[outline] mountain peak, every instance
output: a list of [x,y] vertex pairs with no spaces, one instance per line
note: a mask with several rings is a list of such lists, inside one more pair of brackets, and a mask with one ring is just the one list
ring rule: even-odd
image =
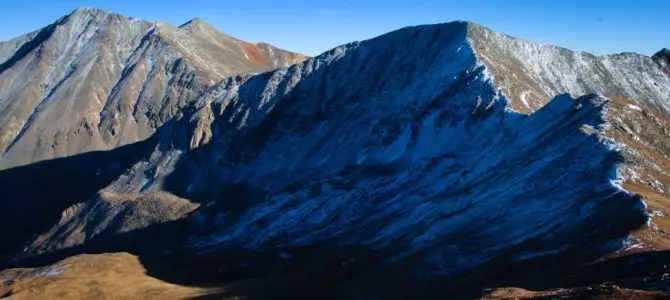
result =
[[83,6],[76,9],[69,14],[70,15],[76,15],[88,13],[91,14],[112,14],[112,12],[106,11],[101,9],[85,6]]
[[655,54],[653,55],[654,57],[661,56],[666,57],[670,57],[670,49],[666,48],[663,48]]
[[202,22],[202,21],[199,17],[195,17],[193,18],[179,26],[179,28],[195,24]]
[[660,67],[664,72],[670,76],[670,49],[666,48],[664,48],[652,56],[652,58]]
[[136,20],[135,18],[124,16],[120,14],[105,10],[86,6],[82,6],[74,10],[70,13],[58,19],[63,21],[70,20],[85,20],[91,17],[97,19],[105,19],[111,17],[119,19],[128,20]]
[[207,27],[213,27],[198,17],[195,17],[180,26],[178,26],[178,28],[183,29],[191,29],[189,30],[201,29],[206,26]]

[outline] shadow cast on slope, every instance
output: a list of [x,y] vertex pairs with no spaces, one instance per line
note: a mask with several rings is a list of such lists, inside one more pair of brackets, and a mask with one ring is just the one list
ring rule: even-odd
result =
[[[283,264],[275,257],[285,250],[269,247],[256,253],[251,253],[242,249],[220,251],[204,254],[181,252],[166,256],[144,255],[142,261],[150,275],[176,284],[215,286],[222,283],[233,286],[221,292],[220,297],[247,296],[252,298],[276,298],[280,295],[296,297],[295,293],[301,289],[310,289],[317,292],[316,296],[327,294],[332,298],[354,298],[363,295],[367,298],[442,298],[448,294],[452,298],[476,298],[481,289],[497,285],[506,285],[526,287],[556,287],[563,284],[562,276],[579,273],[582,267],[597,258],[593,253],[587,254],[577,250],[558,256],[552,255],[519,263],[512,261],[515,253],[509,253],[467,274],[462,274],[457,277],[417,278],[410,268],[386,268],[380,263],[381,257],[390,257],[398,253],[391,250],[375,251],[361,247],[356,249],[343,249],[326,245],[312,245],[301,249],[290,249],[292,256],[301,260]],[[212,170],[235,169],[236,165],[254,159],[265,144],[280,139],[283,133],[275,128],[300,132],[300,128],[310,128],[322,118],[327,118],[328,110],[323,108],[298,121],[299,108],[304,106],[300,97],[290,93],[268,115],[259,125],[243,132],[235,132],[225,138],[242,142],[231,145],[217,155],[219,165],[211,165],[213,156],[207,154],[217,144],[211,143],[181,156],[173,172],[168,175],[162,188],[172,193],[202,203],[215,203],[210,215],[223,211],[241,212],[262,200],[265,192],[254,187],[237,185],[227,186]],[[194,174],[210,180],[209,185],[198,187],[191,191]],[[359,262],[352,272],[342,265],[348,257],[357,257]],[[645,218],[631,220],[630,226],[619,226],[626,229],[637,228],[645,223]],[[609,239],[625,236],[627,232],[610,232]],[[390,172],[384,168],[362,171]],[[597,249],[598,245],[590,245],[582,248]],[[527,249],[515,248],[517,255]],[[233,116],[225,115],[219,118],[227,120]],[[307,184],[295,181],[295,185]],[[587,283],[581,280],[574,284]]]
[[597,257],[577,251],[518,263],[500,261],[483,266],[472,273],[451,277],[422,278],[413,276],[407,264],[385,266],[380,262],[394,253],[393,249],[374,251],[360,247],[336,248],[316,245],[277,249],[270,251],[250,252],[243,249],[197,253],[178,247],[187,240],[192,220],[183,219],[121,234],[114,239],[95,239],[83,246],[76,247],[22,261],[16,266],[35,267],[50,265],[70,256],[81,254],[96,254],[114,252],[128,252],[137,255],[149,276],[174,284],[212,289],[211,294],[203,295],[202,299],[217,299],[229,297],[244,297],[250,299],[348,299],[352,298],[417,299],[444,299],[446,294],[451,299],[471,299],[479,296],[484,288],[511,286],[537,290],[574,287],[613,282],[623,288],[657,290],[663,288],[647,284],[647,279],[664,273],[663,265],[670,262],[670,251],[641,253],[594,263],[590,263]]
[[[204,234],[196,214],[213,215],[221,211],[244,210],[249,204],[265,198],[261,192],[242,186],[215,188],[210,193],[195,197],[196,202],[220,200],[187,218],[115,235],[95,238],[82,245],[15,262],[1,267],[32,267],[52,264],[74,255],[116,252],[129,252],[138,256],[148,276],[179,285],[205,287],[222,287],[217,291],[202,298],[244,296],[253,299],[290,297],[294,299],[324,298],[333,299],[360,297],[375,298],[440,298],[444,295],[463,299],[476,297],[481,289],[494,286],[515,286],[527,288],[548,288],[579,285],[631,276],[649,269],[639,268],[628,270],[626,261],[582,268],[596,257],[573,253],[516,264],[512,263],[504,257],[468,274],[453,278],[443,277],[428,279],[412,278],[410,270],[401,266],[387,268],[379,261],[394,254],[393,248],[376,251],[362,247],[346,249],[317,245],[287,249],[267,248],[263,251],[250,252],[243,249],[230,249],[205,253],[198,253],[182,247],[194,234]],[[96,152],[43,162],[0,172],[0,186],[15,203],[11,213],[1,211],[4,228],[13,228],[17,224],[27,224],[20,231],[12,232],[16,248],[28,236],[46,230],[56,222],[63,210],[74,203],[85,201],[114,180],[155,145],[155,138],[106,152]],[[640,254],[638,260],[658,263],[669,257],[665,254]],[[181,168],[192,165],[185,160],[200,156],[196,149],[182,157]],[[171,186],[175,192],[184,192],[186,187]],[[26,223],[25,216],[40,216]],[[288,253],[291,259],[287,259],[279,253]],[[73,182],[77,182],[77,189],[71,188]],[[174,172],[184,177],[189,173]],[[175,183],[186,182],[173,178]],[[30,200],[21,205],[21,199]],[[612,264],[618,270],[612,273]],[[571,281],[562,280],[570,275]],[[104,172],[99,172],[105,166]]]
[[96,151],[63,158],[49,160],[4,170],[0,170],[0,202],[2,206],[0,213],[0,228],[2,228],[2,240],[0,244],[0,254],[7,254],[20,249],[27,239],[36,234],[46,231],[59,220],[63,211],[74,204],[87,201],[101,189],[107,186],[147,153],[156,142],[154,136],[144,141],[124,146],[108,151]]
[[[192,235],[193,217],[165,223],[158,224],[109,237],[96,237],[82,245],[15,261],[0,262],[0,269],[13,268],[39,268],[55,264],[69,257],[84,254],[101,254],[119,252],[128,252],[137,256],[145,269],[148,276],[174,284],[212,289],[212,293],[201,298],[217,298],[238,296],[253,299],[281,298],[306,299],[333,299],[340,298],[346,291],[346,286],[363,274],[372,272],[379,273],[380,260],[392,254],[357,247],[341,248],[336,249],[317,245],[276,249],[266,249],[270,251],[249,251],[241,248],[205,253],[198,253],[182,247]],[[63,268],[67,273],[67,265]],[[286,254],[278,255],[279,251]]]
[[[205,253],[198,253],[182,247],[194,233],[194,222],[197,228],[198,219],[193,214],[191,218],[155,225],[142,229],[116,235],[112,238],[95,238],[84,245],[67,249],[20,262],[19,266],[52,264],[69,256],[85,253],[130,252],[137,255],[150,276],[172,283],[190,286],[229,286],[217,296],[247,296],[251,298],[278,298],[286,296],[301,298],[300,293],[312,294],[310,298],[327,295],[331,298],[354,298],[362,294],[368,298],[382,298],[391,295],[395,298],[437,298],[441,295],[453,295],[449,298],[469,298],[492,281],[519,286],[548,286],[568,271],[548,269],[570,263],[569,269],[574,271],[594,257],[586,257],[578,253],[514,265],[506,257],[474,271],[473,278],[457,278],[413,279],[410,269],[400,266],[391,269],[381,266],[380,260],[398,253],[389,248],[381,252],[363,248],[347,249],[317,245],[307,247],[287,249],[268,247],[261,251],[250,252],[243,249],[228,249]],[[57,221],[62,210],[75,203],[84,201],[117,177],[144,153],[144,147],[153,146],[148,142],[144,146],[130,145],[137,148],[117,149],[109,152],[86,154],[60,160],[50,161],[40,168],[40,163],[0,173],[0,187],[13,190],[15,201],[26,195],[30,200],[26,209],[14,209],[15,215],[25,217],[44,207],[39,224],[21,234],[25,237],[47,229]],[[176,195],[202,203],[213,203],[197,212],[212,216],[221,211],[243,211],[264,198],[264,192],[245,185],[211,185],[195,193],[189,193],[189,180],[194,171],[210,162],[208,154],[211,144],[188,152],[179,157],[175,170],[167,177],[163,189]],[[280,104],[254,132],[247,133],[252,139],[224,154],[228,162],[243,161],[250,158],[268,141],[279,137],[270,129],[279,127],[288,128],[304,124],[295,124],[294,120],[280,117],[286,109],[291,116],[290,105],[295,102],[287,100]],[[100,177],[96,176],[98,168],[110,162],[122,162],[120,166]],[[49,186],[53,191],[32,191],[31,186]],[[12,222],[3,220],[2,225],[22,224],[20,217],[16,217]],[[541,283],[531,284],[528,275],[533,279],[542,278]],[[76,189],[69,190],[71,182],[81,182]],[[294,259],[284,259],[280,253],[287,253]],[[60,196],[57,201],[50,199],[54,194]],[[516,272],[510,273],[508,268],[515,268]]]

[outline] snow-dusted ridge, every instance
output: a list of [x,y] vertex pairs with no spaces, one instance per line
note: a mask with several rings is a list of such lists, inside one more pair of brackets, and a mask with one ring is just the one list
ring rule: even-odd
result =
[[526,41],[493,31],[480,25],[469,23],[469,35],[479,57],[483,59],[495,75],[500,79],[498,83],[515,102],[511,105],[525,112],[532,112],[543,106],[553,95],[564,93],[579,95],[590,93],[603,93],[609,96],[631,99],[647,104],[666,113],[670,112],[670,79],[651,57],[631,52],[599,56],[584,52],[578,52],[550,45]]
[[[670,171],[667,167],[670,157],[669,141],[670,137],[670,122],[668,118],[670,105],[670,75],[668,50],[662,50],[651,57],[631,52],[598,56],[583,52],[576,52],[564,48],[521,40],[475,24],[469,24],[469,38],[477,55],[495,77],[496,84],[510,100],[508,109],[528,114],[544,106],[554,95],[568,93],[574,96],[597,92],[613,99],[615,103],[603,112],[607,121],[601,136],[607,137],[607,143],[622,152],[625,162],[620,168],[620,184],[641,186],[635,190],[654,198],[653,193],[670,194]],[[661,202],[653,206],[665,206]]]
[[[608,100],[596,93],[576,98],[561,94],[530,116],[508,110],[508,99],[498,87],[468,38],[468,23],[454,23],[406,28],[370,40],[341,46],[300,64],[259,75],[230,78],[212,88],[182,121],[192,132],[190,143],[172,151],[158,146],[152,160],[139,164],[110,188],[128,190],[141,186],[150,190],[166,189],[184,197],[221,203],[217,211],[202,211],[215,220],[212,234],[191,237],[190,246],[206,253],[242,248],[252,252],[311,245],[325,245],[330,249],[353,246],[375,249],[396,248],[388,263],[411,260],[423,274],[457,274],[509,253],[512,261],[551,255],[571,249],[595,252],[604,251],[591,243],[615,241],[646,220],[643,200],[613,184],[620,155],[605,145],[599,134],[585,133],[584,126],[600,132]],[[245,186],[243,195],[226,194],[227,186]]]
[[[165,24],[131,22],[133,30],[125,30],[128,20],[119,19],[123,26],[109,28],[115,38],[131,34],[131,41],[111,50],[115,71],[108,74],[92,66],[94,77],[116,79],[88,81],[82,64],[98,43],[77,43],[92,37],[89,31],[59,40],[49,54],[61,59],[51,78],[70,83],[62,73],[72,66],[79,83],[104,83],[99,85],[61,85],[53,99],[39,97],[37,103],[66,103],[62,106],[40,106],[15,132],[26,132],[5,157],[24,155],[29,160],[41,156],[39,151],[31,152],[26,143],[38,140],[42,151],[90,149],[86,139],[57,144],[57,135],[37,125],[46,120],[68,137],[89,133],[104,146],[116,146],[153,137],[137,158],[121,169],[100,194],[132,201],[167,192],[180,197],[148,205],[148,210],[169,205],[180,208],[177,215],[152,220],[150,224],[179,219],[197,207],[190,219],[198,229],[185,240],[176,240],[168,251],[181,251],[196,256],[205,253],[220,257],[241,249],[247,253],[271,253],[280,264],[297,264],[307,254],[293,249],[312,246],[334,252],[352,248],[360,251],[346,254],[354,257],[368,250],[385,254],[374,267],[408,266],[412,275],[458,275],[494,261],[508,263],[574,252],[597,255],[625,246],[629,232],[649,220],[641,197],[625,191],[618,182],[628,174],[617,168],[626,144],[605,138],[603,133],[622,124],[611,121],[610,98],[625,97],[642,110],[626,108],[632,114],[665,109],[668,81],[657,62],[632,55],[599,58],[554,47],[519,41],[466,22],[408,27],[372,39],[340,46],[317,57],[270,71],[228,76],[226,64],[210,65],[213,49],[244,49],[235,57],[262,61],[273,67],[290,62],[274,56],[276,49],[224,38],[198,22],[178,28]],[[70,207],[54,227],[34,241],[25,253],[33,254],[92,241],[94,236],[72,239],[67,236],[70,228],[86,228],[98,214],[96,208],[117,202],[101,197]],[[75,130],[59,116],[80,102],[88,119]],[[92,223],[96,233],[114,232],[107,219]],[[266,264],[252,260],[219,267],[223,270]],[[0,72],[0,85],[34,75],[16,72],[10,80]],[[106,177],[119,169],[103,165],[92,176]],[[89,87],[93,92],[75,98],[65,91],[77,91]],[[70,24],[60,35],[82,32],[81,27]],[[209,49],[191,47],[204,40],[211,42]],[[139,222],[122,228],[140,229],[148,224]],[[126,201],[119,209],[142,207]],[[121,213],[114,212],[116,221],[125,224]],[[29,60],[17,64],[30,71]]]

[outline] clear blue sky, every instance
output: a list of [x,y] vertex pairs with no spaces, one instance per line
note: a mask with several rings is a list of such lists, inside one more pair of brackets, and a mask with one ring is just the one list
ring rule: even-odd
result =
[[650,55],[664,47],[670,47],[670,0],[506,0],[451,1],[447,0],[321,0],[317,1],[281,0],[161,0],[92,0],[88,1],[62,0],[0,0],[0,40],[6,40],[49,24],[59,17],[81,6],[95,7],[142,19],[165,21],[177,25],[197,16],[230,35],[252,42],[267,42],[289,50],[315,55],[343,43],[370,38],[404,26],[445,22],[455,20],[469,20],[508,34],[530,40],[548,43],[598,54],[632,51]]

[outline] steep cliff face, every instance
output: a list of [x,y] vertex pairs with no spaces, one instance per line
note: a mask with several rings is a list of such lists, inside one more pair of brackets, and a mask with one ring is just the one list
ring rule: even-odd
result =
[[240,73],[257,72],[283,66],[302,57],[285,51],[276,51],[279,57],[267,58],[267,62],[259,63],[247,57],[240,41],[227,37],[200,20],[180,28],[133,19],[95,9],[79,9],[38,31],[1,44],[0,56],[0,150],[3,154],[0,163],[1,168],[21,165],[50,158],[63,157],[94,150],[102,150],[146,139],[162,124],[209,86],[227,76]]

